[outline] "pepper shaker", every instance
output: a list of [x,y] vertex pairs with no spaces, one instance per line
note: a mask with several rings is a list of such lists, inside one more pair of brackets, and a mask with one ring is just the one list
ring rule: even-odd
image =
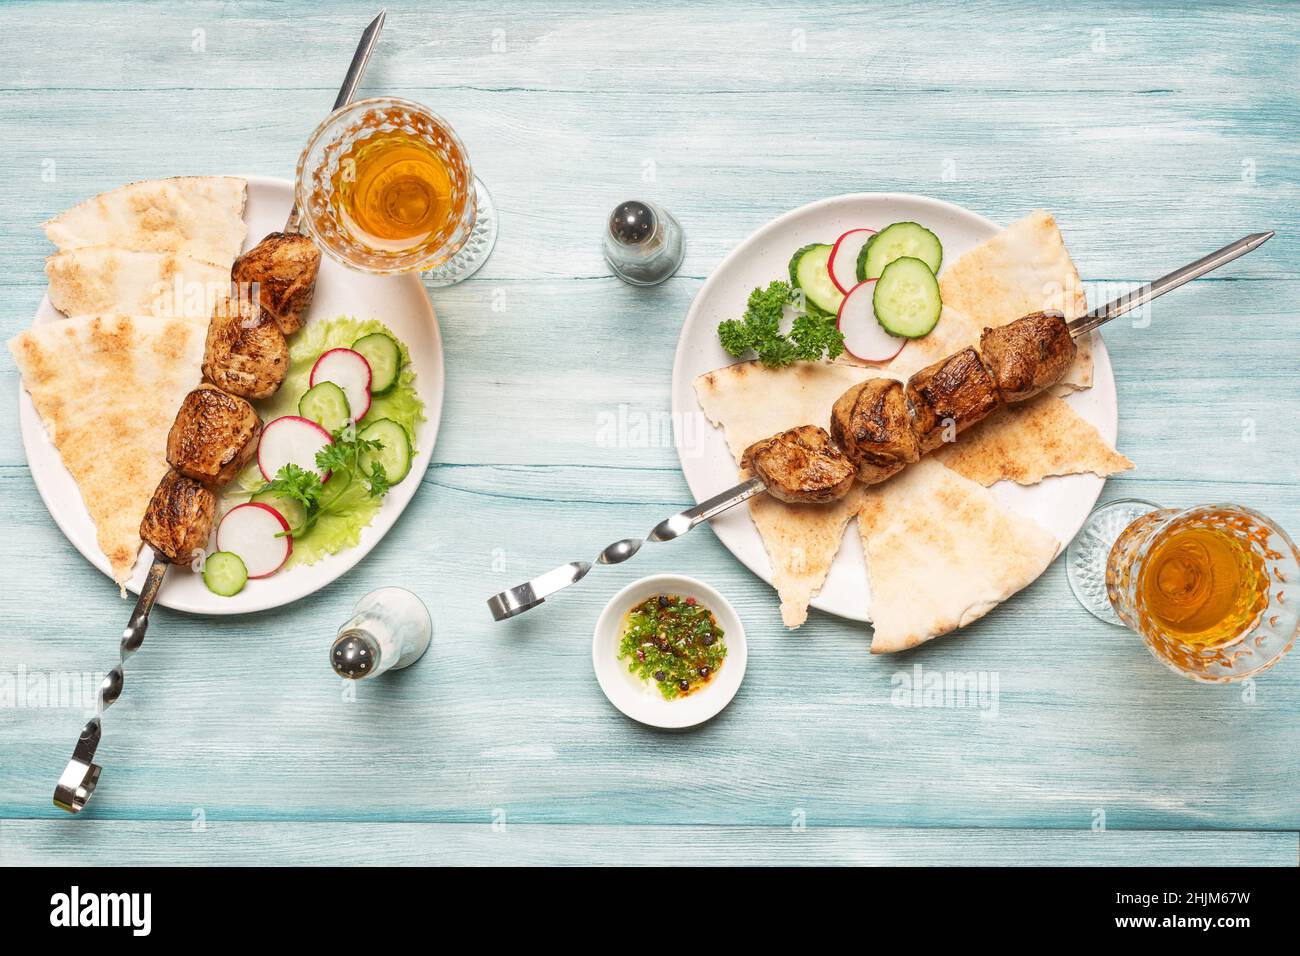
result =
[[616,275],[624,281],[636,285],[653,285],[664,281],[676,271],[684,257],[684,237],[679,223],[670,213],[653,203],[639,200],[629,200],[616,207],[610,215],[603,242],[604,258]]
[[360,599],[355,608],[353,617],[341,627],[331,649],[330,658],[335,672],[345,678],[359,680],[409,666],[421,657],[430,644],[432,633],[432,622],[427,608],[417,596],[403,588],[385,587],[371,592]]

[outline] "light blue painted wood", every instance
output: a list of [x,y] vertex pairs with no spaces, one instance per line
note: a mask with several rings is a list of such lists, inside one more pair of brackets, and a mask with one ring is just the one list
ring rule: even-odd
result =
[[[1085,279],[1099,285],[1145,279],[1249,230],[1277,228],[1279,238],[1226,272],[1157,303],[1150,328],[1107,328],[1121,404],[1120,446],[1138,468],[1108,484],[1105,496],[1250,503],[1300,531],[1296,233],[1300,232],[1300,132],[1291,92],[1300,57],[1300,28],[1286,5],[1094,5],[1046,12],[1031,4],[605,5],[395,4],[364,90],[423,99],[455,121],[502,211],[501,241],[480,277],[434,296],[447,350],[447,402],[434,465],[400,525],[360,567],[310,601],[241,622],[160,613],[105,732],[103,788],[82,820],[62,820],[48,799],[83,717],[77,706],[0,707],[0,862],[433,860],[447,862],[658,862],[673,839],[704,840],[719,862],[1297,862],[1300,666],[1289,659],[1250,688],[1204,688],[1168,675],[1132,635],[1097,624],[1074,605],[1060,566],[968,631],[900,658],[871,658],[865,629],[816,613],[797,634],[780,628],[775,598],[705,531],[594,575],[589,584],[510,625],[492,625],[481,603],[487,594],[626,533],[639,533],[687,499],[665,422],[672,351],[687,306],[718,259],[756,227],[786,209],[840,191],[907,190],[951,199],[1005,223],[1038,204],[1055,211]],[[327,106],[367,12],[343,3],[147,5],[41,2],[0,7],[4,140],[0,152],[0,327],[7,337],[27,324],[43,292],[41,220],[88,195],[128,180],[191,171],[290,175],[301,142]],[[590,673],[589,630],[611,590],[641,575],[673,569],[703,577],[731,597],[745,620],[753,651],[744,688],[721,718],[691,735],[662,735],[623,720],[603,699]],[[31,485],[16,428],[0,429],[0,609],[8,622],[1,671],[74,676],[108,666],[127,605],[61,537]],[[329,638],[358,595],[390,582],[414,588],[432,606],[438,633],[427,660],[346,700],[324,661]],[[608,276],[596,240],[607,208],[634,193],[662,200],[685,224],[689,251],[680,276],[653,290],[630,289]],[[998,712],[893,706],[894,679],[916,668],[998,675]],[[653,427],[610,442],[601,421],[619,413]],[[0,398],[14,420],[16,371],[0,361]],[[253,674],[232,667],[234,652],[260,661]],[[365,843],[342,824],[370,823]],[[506,835],[487,826],[503,810]],[[799,811],[809,832],[788,832]],[[189,831],[199,810],[210,830]]]

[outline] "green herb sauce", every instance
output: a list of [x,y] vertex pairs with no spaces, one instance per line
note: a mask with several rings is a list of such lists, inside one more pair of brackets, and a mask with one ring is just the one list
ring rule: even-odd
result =
[[723,630],[718,624],[712,612],[693,598],[682,598],[676,595],[659,595],[648,599],[629,611],[619,649],[618,659],[629,661],[629,671],[645,681],[655,681],[664,699],[671,700],[688,695],[711,680],[726,656]]

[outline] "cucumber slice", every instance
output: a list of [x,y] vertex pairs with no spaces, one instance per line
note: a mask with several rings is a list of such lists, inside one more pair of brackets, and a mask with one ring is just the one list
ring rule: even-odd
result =
[[362,337],[352,344],[352,350],[362,355],[370,365],[372,374],[370,390],[372,395],[384,394],[393,388],[397,383],[402,363],[400,347],[391,337],[383,333],[375,332]]
[[252,496],[250,501],[269,506],[279,513],[291,530],[299,528],[306,522],[307,516],[306,508],[301,502],[291,498],[283,497],[273,491],[266,491]]
[[888,226],[870,238],[859,254],[857,272],[859,282],[880,277],[887,265],[901,257],[912,257],[922,260],[936,276],[942,261],[942,246],[935,234],[914,222],[899,222]]
[[311,387],[301,398],[298,407],[299,415],[318,424],[331,434],[343,427],[351,420],[351,411],[346,394],[338,384],[330,381],[322,381]]
[[829,244],[810,244],[795,252],[790,262],[789,268],[792,285],[803,292],[811,311],[817,314],[833,316],[837,314],[844,295],[832,282],[829,270],[829,260],[834,247]]
[[904,256],[887,264],[875,285],[872,302],[877,320],[891,334],[907,338],[921,338],[932,330],[939,319],[942,303],[938,282],[928,263],[917,258]]
[[232,552],[218,551],[208,556],[204,562],[202,574],[204,583],[210,591],[220,596],[228,597],[237,594],[244,586],[248,579],[247,569],[242,559]]
[[413,453],[409,436],[402,425],[390,419],[380,419],[362,429],[357,438],[368,440],[378,440],[382,446],[378,451],[362,453],[359,460],[363,473],[369,473],[372,461],[379,461],[384,467],[385,473],[390,483],[395,484],[401,481],[409,472]]

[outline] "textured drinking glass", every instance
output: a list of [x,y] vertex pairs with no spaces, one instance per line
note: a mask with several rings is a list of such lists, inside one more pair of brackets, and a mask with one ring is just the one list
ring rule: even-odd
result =
[[[1179,675],[1203,682],[1223,683],[1255,676],[1275,663],[1292,648],[1300,629],[1300,553],[1286,532],[1266,516],[1239,505],[1216,504],[1184,509],[1161,508],[1147,502],[1129,500],[1111,503],[1095,512],[1070,547],[1066,560],[1070,583],[1081,603],[1100,618],[1138,632],[1153,656]],[[1211,643],[1197,642],[1163,624],[1148,606],[1149,592],[1143,585],[1149,564],[1173,536],[1200,530],[1225,535],[1239,546],[1256,588],[1242,593],[1242,625]],[[1098,606],[1099,593],[1104,594],[1106,614]],[[1116,517],[1129,515],[1121,524]]]
[[[447,121],[420,104],[394,97],[364,99],[335,111],[315,129],[300,157],[297,168],[296,197],[304,225],[328,255],[356,270],[374,274],[393,274],[424,270],[426,285],[439,286],[453,284],[475,273],[487,259],[496,240],[497,216],[487,189],[473,174],[465,147]],[[387,132],[404,133],[420,141],[445,169],[447,175],[449,216],[417,244],[403,248],[382,249],[352,228],[341,201],[339,185],[347,174],[342,163],[360,142]]]

